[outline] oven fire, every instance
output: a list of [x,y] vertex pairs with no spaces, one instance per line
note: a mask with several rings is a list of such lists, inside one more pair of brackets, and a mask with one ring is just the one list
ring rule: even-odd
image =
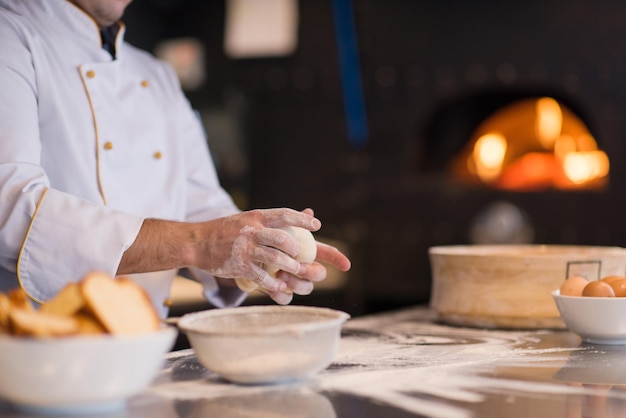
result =
[[583,190],[603,189],[608,182],[610,163],[606,153],[598,148],[596,141],[583,121],[569,109],[551,97],[541,97],[520,100],[498,110],[477,127],[464,150],[453,160],[452,171],[456,179],[474,184],[481,184],[498,189],[512,191],[571,190]]

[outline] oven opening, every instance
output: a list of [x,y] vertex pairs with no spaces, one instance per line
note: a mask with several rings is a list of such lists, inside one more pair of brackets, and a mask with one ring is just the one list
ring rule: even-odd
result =
[[605,152],[599,149],[596,141],[583,121],[567,107],[552,97],[539,97],[522,99],[501,108],[485,119],[474,131],[466,147],[453,158],[450,168],[453,178],[465,183],[484,185],[498,189],[513,191],[600,189],[606,186],[609,174],[609,160]]
[[418,171],[423,172],[435,171],[458,183],[473,187],[514,192],[606,190],[609,180],[610,163],[607,154],[599,145],[581,111],[575,104],[546,93],[533,94],[505,93],[500,92],[458,98],[437,108],[430,117],[423,133],[423,139]]
[[479,185],[507,191],[577,190],[604,189],[608,183],[610,163],[606,153],[598,148],[598,144],[583,120],[565,105],[551,97],[545,96],[521,99],[502,107],[491,114],[476,127],[465,147],[452,158],[449,170],[454,179],[466,184]]

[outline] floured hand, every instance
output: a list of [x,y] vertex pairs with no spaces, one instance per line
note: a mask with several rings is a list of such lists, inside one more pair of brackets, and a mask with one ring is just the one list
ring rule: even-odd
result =
[[[124,252],[117,271],[118,275],[194,267],[200,268],[218,278],[247,278],[266,290],[277,303],[284,304],[291,302],[292,293],[307,294],[313,291],[313,283],[326,278],[326,268],[320,262],[333,266],[344,272],[350,268],[350,260],[334,247],[316,242],[316,261],[308,264],[295,260],[299,251],[299,243],[288,233],[278,228],[289,226],[299,227],[315,233],[322,225],[313,215],[313,210],[307,209],[301,212],[290,209],[281,208],[248,211],[206,222],[194,223],[152,219],[145,219],[133,244]],[[271,266],[277,277],[272,276],[263,266]]]
[[316,242],[317,246],[317,259],[312,263],[304,265],[305,271],[298,276],[296,276],[284,271],[279,271],[275,276],[286,283],[288,290],[285,292],[266,292],[276,303],[284,305],[289,304],[292,300],[294,294],[307,295],[313,292],[315,283],[324,280],[327,275],[327,269],[320,261],[328,264],[336,268],[341,271],[348,271],[351,267],[351,263],[349,259],[335,247],[321,242]]
[[[288,288],[284,291],[269,291],[263,288],[259,288],[255,282],[245,278],[239,278],[235,279],[238,287],[244,291],[249,292],[260,290],[267,294],[276,302],[283,305],[290,303],[293,297],[293,293],[305,295],[310,293],[313,289],[313,282],[284,272],[275,266],[266,264],[263,267],[271,276],[283,280],[286,284]],[[294,260],[307,265],[315,261],[317,249],[317,244],[311,232],[305,229],[297,227],[287,226],[278,229],[286,231],[297,241],[299,247]]]
[[288,288],[288,283],[273,276],[273,271],[262,268],[265,266],[273,266],[276,270],[280,270],[297,277],[306,274],[306,267],[296,259],[301,249],[297,239],[289,232],[281,228],[296,226],[308,231],[314,231],[320,228],[320,222],[311,215],[289,209],[267,209],[250,211],[212,221],[206,223],[208,235],[198,245],[196,266],[218,277],[244,277],[270,292],[285,292]]
[[117,271],[118,275],[194,267],[202,269],[216,277],[225,278],[245,277],[272,292],[287,290],[287,283],[272,276],[260,266],[271,265],[296,276],[306,274],[306,267],[294,259],[298,251],[298,243],[290,234],[277,228],[288,226],[295,226],[316,232],[321,226],[321,222],[310,214],[285,208],[278,209],[252,210],[205,222],[196,223],[182,222],[154,219],[145,219],[133,244],[124,252]]

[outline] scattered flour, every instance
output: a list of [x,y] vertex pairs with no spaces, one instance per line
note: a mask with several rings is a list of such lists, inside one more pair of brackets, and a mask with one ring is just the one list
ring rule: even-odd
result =
[[[540,331],[501,331],[450,327],[423,320],[429,312],[409,310],[393,314],[378,315],[350,321],[344,326],[344,336],[341,340],[339,350],[331,366],[313,377],[294,384],[323,393],[340,393],[358,396],[423,416],[462,418],[473,416],[471,411],[462,405],[480,403],[490,394],[581,394],[585,388],[560,383],[553,379],[554,372],[565,366],[571,353],[587,348],[573,344],[556,344],[552,341],[544,342],[552,333]],[[214,398],[230,395],[243,395],[277,389],[276,387],[235,385],[222,381],[208,371],[203,375],[187,381],[160,381],[150,389],[162,396],[180,399]],[[193,354],[186,350],[171,354],[168,359],[172,368]],[[243,371],[250,367],[259,367],[259,360],[255,358],[253,366],[243,362],[237,365]],[[264,360],[269,371],[275,361],[285,361],[281,358]],[[528,380],[518,377],[528,373]]]

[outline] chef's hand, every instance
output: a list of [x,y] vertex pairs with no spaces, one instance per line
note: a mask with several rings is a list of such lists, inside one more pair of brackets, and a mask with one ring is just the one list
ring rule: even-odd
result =
[[189,267],[196,267],[204,270],[216,277],[229,278],[246,278],[273,292],[287,290],[287,283],[271,276],[260,266],[265,264],[272,265],[294,276],[307,277],[311,274],[305,266],[294,259],[299,247],[298,242],[287,232],[276,228],[288,226],[295,226],[316,232],[321,226],[321,222],[309,213],[283,208],[277,209],[253,210],[205,222],[194,223],[152,219],[145,219],[135,241],[123,254],[116,275],[129,274]]
[[[120,275],[192,267],[200,268],[218,278],[247,278],[266,290],[279,303],[289,303],[291,297],[288,289],[304,294],[312,288],[312,282],[325,279],[326,269],[317,262],[309,265],[298,262],[294,258],[299,248],[298,241],[287,232],[277,228],[288,226],[300,227],[315,232],[321,227],[320,221],[314,217],[311,210],[299,211],[283,208],[277,209],[253,210],[201,223],[179,222],[155,219],[145,219],[133,244],[124,252],[116,274]],[[348,270],[351,264],[346,257],[333,247],[318,243],[317,260],[328,262],[341,270]],[[272,277],[261,265],[271,265],[280,270],[279,278]]]
[[[311,264],[302,264],[305,268],[304,273],[296,276],[286,271],[279,271],[275,276],[287,284],[288,291],[267,291],[268,295],[277,303],[283,305],[289,304],[293,298],[293,294],[304,295],[308,295],[313,291],[315,282],[323,281],[327,275],[327,269],[320,262],[328,264],[344,272],[349,270],[351,266],[350,260],[336,248],[330,245],[316,241],[317,247],[317,252],[316,261]],[[306,209],[302,212],[314,216],[312,209]]]
[[289,290],[285,291],[267,292],[270,297],[277,303],[283,305],[289,304],[292,300],[293,294],[304,295],[308,295],[313,291],[315,282],[321,281],[325,279],[327,274],[327,268],[318,261],[322,261],[331,265],[341,271],[348,271],[351,266],[350,260],[336,248],[325,243],[317,242],[317,261],[311,264],[303,264],[306,271],[299,276],[296,276],[285,271],[279,271],[276,275],[277,278],[285,282]]
[[271,265],[287,274],[305,279],[319,280],[320,272],[295,260],[299,247],[298,241],[287,232],[276,228],[288,226],[296,226],[312,231],[318,230],[322,223],[311,214],[288,209],[280,209],[253,210],[206,222],[205,236],[199,236],[194,246],[195,259],[193,265],[207,271],[216,277],[229,278],[247,278],[270,293],[288,291],[288,283],[284,280],[272,277],[261,265]]

